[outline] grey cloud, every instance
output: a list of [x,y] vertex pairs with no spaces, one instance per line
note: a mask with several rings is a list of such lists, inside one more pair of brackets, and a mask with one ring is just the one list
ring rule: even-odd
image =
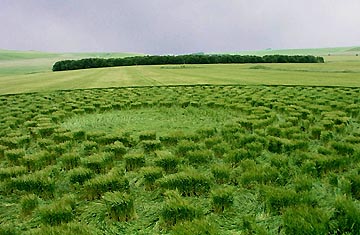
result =
[[175,54],[201,51],[212,52],[237,51],[270,48],[297,48],[359,45],[360,32],[357,28],[360,23],[360,0],[304,0],[300,1],[288,0],[254,0],[250,1],[242,0],[136,0],[91,0],[0,0],[0,48],[9,49],[55,51],[123,51],[162,54],[168,53]]

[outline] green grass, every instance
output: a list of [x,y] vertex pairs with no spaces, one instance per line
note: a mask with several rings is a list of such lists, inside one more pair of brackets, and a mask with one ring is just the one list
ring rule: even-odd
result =
[[104,68],[84,70],[60,72],[46,72],[33,74],[0,76],[0,94],[6,94],[43,91],[76,89],[139,86],[168,85],[214,84],[267,85],[294,85],[317,86],[337,86],[360,87],[360,59],[346,62],[340,61],[329,62],[324,64],[270,64],[263,65],[270,69],[252,69],[253,65],[240,65],[236,64],[226,65],[200,65],[195,69],[191,68],[171,69],[165,69],[160,66],[140,66],[126,67]]
[[54,63],[59,60],[76,59],[86,58],[93,57],[110,58],[115,57],[125,57],[129,56],[140,55],[135,53],[70,53],[51,53],[35,51],[22,51],[4,50],[0,50],[0,76],[22,75],[40,73],[46,72],[50,72]]
[[0,48],[0,61],[15,60],[33,59],[42,58],[47,58],[58,57],[61,55],[58,53],[49,53],[37,51],[26,51],[6,50],[1,50]]
[[80,58],[100,57],[103,58],[113,58],[130,56],[139,55],[139,53],[132,53],[110,52],[94,52],[62,53],[43,52],[39,51],[27,51],[5,50],[1,50],[0,48],[0,61],[19,60],[27,60],[45,58],[61,58],[59,57],[66,58],[75,58],[73,59]]
[[[330,56],[324,64],[197,65],[141,66],[50,73],[44,65],[51,60],[35,52],[37,58],[28,58],[20,53],[19,58],[0,61],[0,172],[0,234],[125,234],[291,234],[343,234],[354,235],[360,233],[360,178],[358,174],[360,170],[360,58],[348,55]],[[105,89],[84,89],[84,88],[121,87]],[[165,85],[192,85],[188,86],[169,86]]]
[[168,133],[169,129],[173,131],[182,131],[186,133],[191,133],[195,127],[195,129],[211,127],[213,128],[223,126],[237,118],[236,112],[230,110],[216,109],[201,109],[193,107],[186,108],[143,108],[136,110],[113,111],[97,114],[76,115],[62,124],[62,127],[74,131],[85,130],[100,131],[104,131],[107,133],[115,133],[119,129],[124,129],[132,132],[139,133],[147,131],[156,131],[157,133],[162,135]]
[[[271,85],[294,85],[317,86],[337,86],[360,87],[360,56],[355,56],[353,52],[357,51],[358,47],[350,47],[348,48],[331,48],[332,56],[325,56],[326,63],[322,64],[265,64],[260,66],[235,64],[221,65],[201,65],[143,66],[104,68],[51,73],[51,67],[55,61],[66,59],[76,59],[90,57],[120,57],[134,55],[123,53],[76,53],[60,54],[32,52],[0,51],[0,94],[12,94],[16,93],[93,88],[123,87],[132,86],[175,85],[210,84]],[[331,49],[295,50],[282,50],[283,54],[320,54]],[[243,54],[255,54],[259,53],[272,54],[278,54],[273,51],[269,53],[265,51],[250,51]]]
[[5,234],[69,234],[73,231],[96,234],[204,234],[278,234],[300,234],[304,231],[310,234],[359,234],[360,230],[360,179],[358,175],[360,163],[360,129],[359,88],[334,87],[238,86],[198,86],[95,89],[44,92],[29,94],[0,95],[0,224],[0,233]]

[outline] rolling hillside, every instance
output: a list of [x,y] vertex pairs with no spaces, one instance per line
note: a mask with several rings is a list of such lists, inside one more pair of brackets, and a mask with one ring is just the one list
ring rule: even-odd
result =
[[295,55],[309,55],[326,56],[331,55],[329,56],[351,55],[355,55],[360,53],[360,47],[336,47],[332,48],[319,48],[297,49],[271,49],[252,51],[242,51],[233,53],[229,52],[231,54],[236,54],[245,55],[249,54],[258,55],[272,55],[276,54]]
[[122,57],[141,55],[134,53],[95,53],[57,53],[53,53],[33,51],[22,51],[4,50],[0,50],[0,76],[16,75],[38,73],[40,72],[51,71],[52,66],[55,62],[60,60],[88,58],[93,57],[110,58],[117,57],[115,58]]
[[51,67],[55,61],[67,59],[75,59],[93,57],[122,57],[136,55],[128,53],[65,53],[61,54],[36,52],[0,51],[0,94],[12,94],[16,93],[74,89],[118,87],[135,86],[174,85],[210,84],[217,85],[222,84],[259,85],[296,85],[319,86],[337,86],[360,87],[360,57],[354,54],[360,47],[317,49],[307,49],[272,51],[242,52],[246,54],[259,54],[267,52],[275,54],[279,52],[290,54],[319,54],[331,51],[332,56],[324,56],[326,63],[322,64],[297,64],[245,65],[241,64],[227,65],[220,65],[152,66],[121,67],[98,69],[91,69],[84,71],[51,72]]

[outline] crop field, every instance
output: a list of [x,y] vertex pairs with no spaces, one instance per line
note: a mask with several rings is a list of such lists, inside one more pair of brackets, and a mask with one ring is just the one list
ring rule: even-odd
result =
[[56,60],[96,57],[110,58],[135,55],[122,53],[87,53],[67,54],[32,52],[0,51],[0,234],[226,234],[322,234],[341,235],[360,234],[360,57],[355,55],[360,51],[358,47],[347,48],[256,51],[249,54],[311,54],[325,56],[325,64],[261,64],[169,65],[120,67],[58,72],[51,72],[51,66]]
[[[53,91],[24,94],[0,95],[0,234],[226,234],[360,234],[360,95],[359,80],[348,77],[359,72],[353,63],[343,67],[304,65],[316,72],[291,72],[295,77],[318,74],[329,78],[328,85],[336,85],[336,76],[340,76],[349,87],[276,86],[255,85],[219,85],[159,86],[137,87],[73,90]],[[253,65],[226,66],[228,73],[257,71],[266,77],[269,71],[289,77],[289,70],[304,69],[295,65],[249,68]],[[146,73],[150,76],[155,71],[171,71],[172,75],[179,78],[188,71],[200,77],[205,68],[182,69],[152,66],[148,69],[122,68],[123,73]],[[223,64],[207,68],[215,79],[223,70]],[[349,70],[354,72],[319,73],[320,69]],[[61,77],[72,71],[52,75]],[[110,73],[118,68],[111,68],[106,71]],[[85,79],[88,71],[81,71]],[[170,75],[165,73],[163,79]]]
[[103,68],[83,70],[58,72],[51,72],[49,66],[49,71],[29,74],[2,75],[0,70],[0,94],[8,94],[69,89],[99,88],[141,86],[166,85],[182,85],[205,84],[220,85],[224,84],[231,85],[235,84],[240,85],[290,85],[323,86],[337,86],[360,87],[360,57],[350,56],[344,57],[340,56],[341,60],[334,56],[330,58],[325,58],[327,63],[321,64],[229,64],[205,65],[179,65],[157,66],[141,66],[125,67]]
[[326,62],[322,64],[232,64],[198,65],[144,66],[101,68],[75,71],[51,72],[52,66],[56,61],[70,59],[78,59],[91,57],[100,58],[107,58],[133,56],[138,54],[124,53],[65,53],[61,54],[53,53],[6,51],[0,50],[0,94],[8,94],[78,89],[95,88],[127,87],[132,86],[175,85],[209,84],[214,85],[292,85],[317,86],[337,86],[360,87],[360,56],[356,56],[359,52],[359,47],[350,47],[348,48],[336,48],[291,50],[263,51],[245,52],[251,55],[278,54],[311,54],[324,56]]

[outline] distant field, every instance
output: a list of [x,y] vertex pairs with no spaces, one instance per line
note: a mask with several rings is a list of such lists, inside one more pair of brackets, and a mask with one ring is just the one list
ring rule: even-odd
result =
[[30,74],[0,76],[0,94],[72,89],[136,86],[169,85],[212,84],[241,84],[286,85],[339,86],[360,87],[360,60],[355,60],[346,62],[340,61],[328,62],[324,64],[265,64],[261,66],[251,65],[240,65],[236,64],[228,65],[198,65],[194,66],[190,65],[184,67],[180,66],[146,66],[124,67],[106,68],[60,72],[45,72]]
[[34,73],[47,72],[51,71],[52,66],[56,61],[70,59],[77,59],[95,57],[107,58],[118,57],[123,57],[139,55],[134,53],[50,53],[34,51],[22,51],[0,50],[0,76],[17,75],[30,74]]
[[0,50],[0,61],[16,60],[27,59],[46,58],[59,57],[62,55],[55,53],[50,53],[34,51],[22,51],[4,50]]
[[336,47],[334,48],[321,48],[299,49],[285,49],[277,50],[269,49],[265,50],[249,51],[245,51],[235,52],[237,53],[230,52],[230,54],[239,54],[246,55],[250,54],[262,56],[261,55],[283,54],[290,55],[312,55],[325,56],[329,55],[331,56],[338,55],[355,55],[360,53],[360,47]]
[[75,53],[54,53],[35,51],[22,51],[4,50],[0,50],[0,61],[16,60],[29,59],[36,59],[53,58],[51,59],[58,58],[72,58],[76,59],[78,58],[99,57],[108,58],[117,57],[121,57],[138,55],[140,54],[132,53],[123,53],[117,52],[113,53],[109,52],[97,52]]
[[[215,84],[288,85],[325,86],[337,86],[360,87],[360,56],[350,55],[337,55],[325,56],[326,64],[282,64],[246,65],[241,64],[223,65],[202,65],[170,66],[146,66],[124,67],[107,68],[60,72],[51,72],[51,67],[54,62],[60,59],[94,57],[111,57],[130,56],[135,54],[116,53],[55,54],[33,52],[33,59],[30,58],[29,52],[14,52],[11,58],[8,52],[7,58],[13,59],[0,59],[0,95],[17,93],[75,89],[138,86],[169,85]],[[355,51],[359,48],[339,48],[331,52]],[[5,57],[0,50],[0,58]],[[326,49],[317,49],[318,53]]]

